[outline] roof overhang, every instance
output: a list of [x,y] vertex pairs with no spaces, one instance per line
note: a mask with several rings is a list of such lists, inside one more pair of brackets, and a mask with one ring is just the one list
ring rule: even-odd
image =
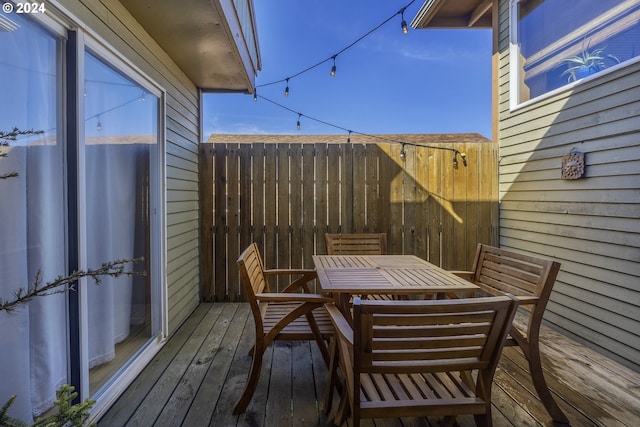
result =
[[417,13],[411,23],[412,27],[417,29],[434,28],[492,28],[492,0],[426,0]]
[[[251,92],[254,86],[256,74],[261,67],[252,0],[237,2],[226,0],[119,0],[125,7],[193,82],[200,88],[208,89]],[[242,4],[241,11],[237,10],[234,3]]]

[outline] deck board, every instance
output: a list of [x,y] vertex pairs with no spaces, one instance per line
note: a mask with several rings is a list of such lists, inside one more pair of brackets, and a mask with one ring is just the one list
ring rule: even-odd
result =
[[[98,426],[257,426],[327,426],[331,424],[322,410],[327,378],[326,367],[314,342],[278,342],[265,352],[263,368],[257,390],[245,413],[238,416],[231,415],[231,411],[244,386],[251,362],[250,351],[254,337],[253,323],[248,305],[244,303],[201,304],[139,376],[98,422]],[[640,375],[583,346],[553,330],[543,327],[541,331],[541,349],[546,378],[558,402],[574,426],[633,427],[640,425]],[[535,426],[550,425],[550,419],[535,395],[531,381],[524,365],[524,357],[517,348],[506,348],[497,371],[493,391],[493,420],[496,427]],[[362,426],[389,427],[436,427],[440,420],[435,417],[363,420]],[[461,427],[475,426],[472,416],[464,416],[457,419]],[[351,427],[349,418],[342,427]]]

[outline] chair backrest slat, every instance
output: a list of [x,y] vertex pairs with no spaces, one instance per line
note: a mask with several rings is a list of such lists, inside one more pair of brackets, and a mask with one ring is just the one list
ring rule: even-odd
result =
[[249,301],[253,305],[257,305],[255,294],[261,293],[265,291],[270,291],[264,273],[264,265],[257,246],[254,242],[245,249],[238,259],[237,263],[242,281]]
[[351,234],[347,233],[339,234],[326,233],[325,238],[328,255],[383,255],[387,253],[387,235],[384,233],[363,233]]
[[[508,293],[518,297],[533,297],[538,298],[537,304],[539,309],[544,311],[561,264],[554,261],[480,244],[478,248],[474,266],[474,275],[473,282],[479,285],[486,291],[492,294]],[[522,306],[529,311],[531,306]]]
[[497,363],[496,352],[500,351],[514,315],[518,300],[509,296],[449,300],[407,301],[376,301],[355,299],[353,307],[354,325],[354,360],[359,360],[359,373],[392,373],[445,372],[451,370],[495,369]]

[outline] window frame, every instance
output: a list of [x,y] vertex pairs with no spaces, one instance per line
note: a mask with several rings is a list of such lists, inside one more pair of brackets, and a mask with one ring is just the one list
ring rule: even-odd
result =
[[[166,264],[167,255],[166,244],[166,137],[166,91],[158,84],[101,38],[83,27],[77,31],[78,37],[79,73],[77,78],[78,94],[84,94],[84,54],[89,53],[145,89],[148,93],[158,97],[158,135],[157,158],[150,172],[154,174],[159,187],[153,190],[161,212],[150,217],[151,239],[151,247],[156,247],[151,263],[151,269],[157,279],[152,284],[152,314],[153,322],[158,322],[158,334],[154,340],[149,342],[136,354],[131,362],[125,365],[126,369],[117,376],[115,381],[110,381],[95,394],[90,395],[87,344],[80,346],[82,370],[81,381],[81,398],[91,398],[97,401],[92,410],[92,418],[100,416],[126,388],[159,350],[168,336],[168,298]],[[85,193],[84,188],[79,187],[85,183],[84,146],[84,110],[84,96],[78,96],[77,113],[79,159],[77,163],[79,203],[78,208],[80,240],[79,263],[82,268],[86,268],[86,257],[87,251],[82,236],[86,236],[86,202],[82,197]],[[80,343],[88,343],[88,326],[86,322],[88,305],[86,293],[80,292]],[[80,287],[91,285],[88,278],[83,278],[84,282]]]
[[522,70],[518,63],[517,59],[520,55],[519,20],[519,4],[528,0],[510,0],[509,10],[509,107],[511,112],[515,111],[546,100],[564,92],[569,91],[621,69],[640,62],[640,55],[610,66],[596,73],[574,81],[570,82],[559,87],[524,101],[520,101],[520,87],[519,83],[522,77]]

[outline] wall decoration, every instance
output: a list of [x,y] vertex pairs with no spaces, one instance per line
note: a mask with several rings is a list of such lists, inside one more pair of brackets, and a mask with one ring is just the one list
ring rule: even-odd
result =
[[577,151],[574,148],[570,153],[562,157],[561,171],[561,175],[562,179],[568,180],[572,180],[584,178],[585,174],[585,154]]

